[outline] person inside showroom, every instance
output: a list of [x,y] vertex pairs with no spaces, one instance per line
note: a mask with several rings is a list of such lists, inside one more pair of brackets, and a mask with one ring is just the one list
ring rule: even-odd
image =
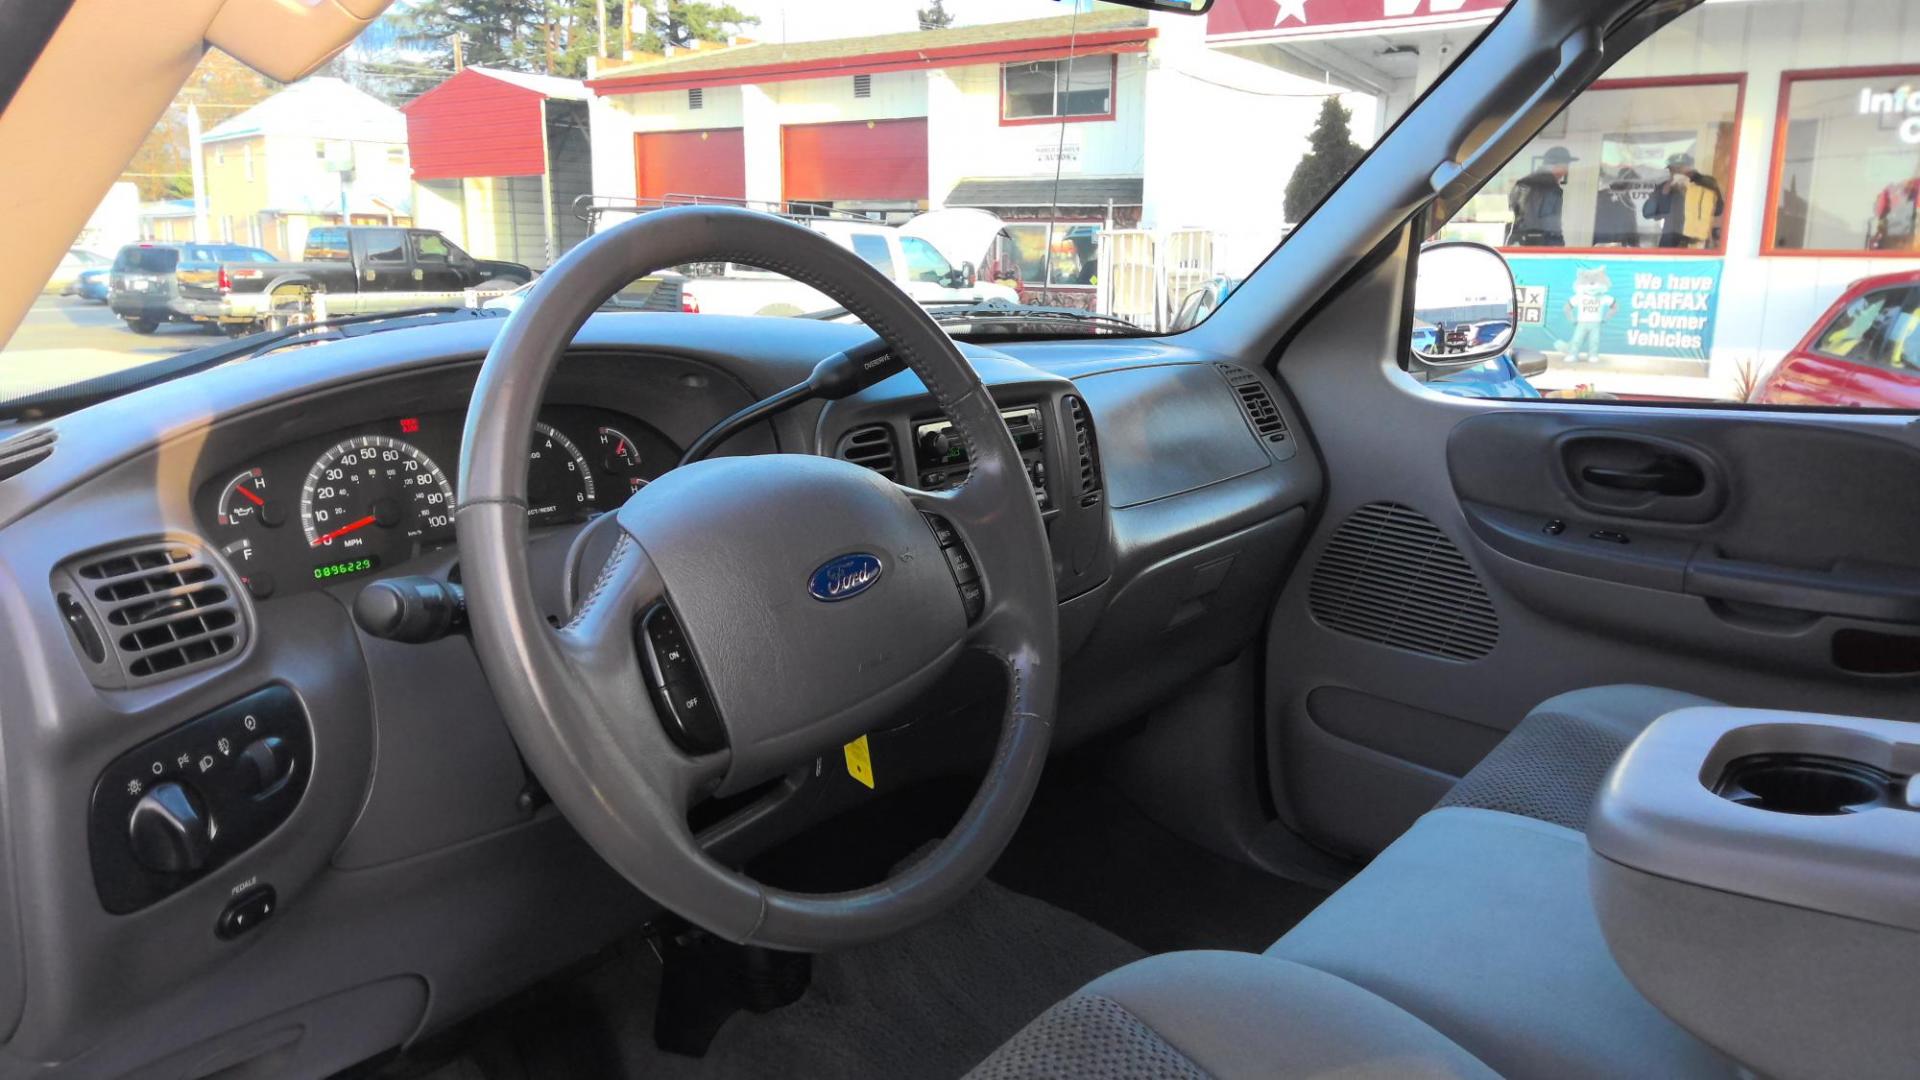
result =
[[1662,248],[1693,248],[1714,246],[1715,223],[1725,206],[1724,194],[1718,181],[1697,169],[1692,155],[1683,152],[1671,155],[1667,162],[1669,179],[1651,192],[1642,207],[1644,218],[1663,221],[1658,246]]

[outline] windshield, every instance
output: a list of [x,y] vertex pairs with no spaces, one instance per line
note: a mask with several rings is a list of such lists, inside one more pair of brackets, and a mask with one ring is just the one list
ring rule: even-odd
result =
[[[1429,6],[1362,0],[1217,0],[1203,17],[1078,0],[668,0],[643,4],[502,5],[484,21],[456,0],[400,0],[336,58],[297,84],[275,84],[215,50],[206,55],[72,246],[116,254],[106,283],[80,282],[81,261],[68,259],[0,357],[0,400],[307,320],[449,305],[512,309],[524,284],[597,230],[663,206],[733,204],[785,215],[854,252],[922,304],[972,312],[943,322],[955,335],[1048,336],[1176,332],[1210,315],[1503,7],[1503,0],[1456,0]],[[816,316],[839,306],[832,298],[774,272],[716,261],[673,268],[635,283],[607,305],[610,310],[774,317]]]

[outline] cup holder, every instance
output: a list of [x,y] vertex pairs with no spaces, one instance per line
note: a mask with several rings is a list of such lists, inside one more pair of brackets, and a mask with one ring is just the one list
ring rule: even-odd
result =
[[1774,812],[1810,816],[1829,816],[1860,812],[1897,803],[1898,780],[1884,770],[1854,761],[1808,754],[1758,754],[1741,757],[1729,762],[1713,792],[1735,803]]

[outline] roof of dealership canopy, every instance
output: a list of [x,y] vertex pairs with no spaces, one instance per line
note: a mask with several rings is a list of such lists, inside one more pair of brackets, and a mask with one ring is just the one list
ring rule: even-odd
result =
[[407,140],[406,123],[400,111],[336,77],[311,76],[285,88],[255,106],[213,127],[202,138],[203,143],[267,135],[289,135],[318,140],[401,143]]
[[1047,18],[851,38],[787,43],[757,43],[705,48],[609,69],[586,83],[598,95],[674,90],[994,63],[1005,63],[1143,51],[1156,33],[1142,10],[1116,9]]

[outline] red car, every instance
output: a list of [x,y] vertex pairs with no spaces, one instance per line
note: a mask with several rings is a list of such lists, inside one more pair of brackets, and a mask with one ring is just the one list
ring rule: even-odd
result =
[[1756,404],[1809,405],[1920,409],[1920,271],[1906,271],[1861,279],[1850,285],[1798,344],[1757,387],[1749,400]]

